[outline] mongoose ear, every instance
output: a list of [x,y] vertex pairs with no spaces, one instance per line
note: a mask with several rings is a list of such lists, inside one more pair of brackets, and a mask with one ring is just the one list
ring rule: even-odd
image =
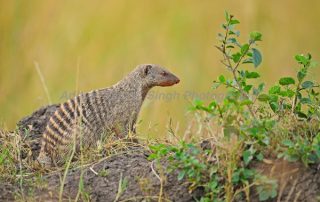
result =
[[146,65],[144,69],[144,74],[147,75],[148,75],[148,74],[152,67],[151,65]]

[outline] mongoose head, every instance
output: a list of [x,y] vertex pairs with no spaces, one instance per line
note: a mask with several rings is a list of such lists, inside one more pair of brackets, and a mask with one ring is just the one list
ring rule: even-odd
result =
[[144,84],[149,87],[160,86],[171,86],[180,82],[180,79],[176,76],[164,68],[158,65],[154,64],[143,64],[138,66],[139,71],[140,75],[143,79],[144,80]]

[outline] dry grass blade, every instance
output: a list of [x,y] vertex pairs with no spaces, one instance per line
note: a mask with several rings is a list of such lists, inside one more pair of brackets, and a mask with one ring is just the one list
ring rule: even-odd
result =
[[48,101],[51,106],[52,102],[49,92],[49,91],[46,84],[44,77],[42,73],[39,65],[38,62],[34,61],[34,64],[39,77],[41,81],[41,83],[47,97]]

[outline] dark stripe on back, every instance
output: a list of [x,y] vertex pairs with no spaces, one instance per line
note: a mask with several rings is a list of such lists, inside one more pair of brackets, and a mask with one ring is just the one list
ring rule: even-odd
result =
[[104,118],[102,112],[103,114],[103,110],[101,109],[102,105],[101,107],[101,102],[99,102],[100,96],[98,92],[97,91],[93,91],[95,92],[94,97],[95,106],[96,112],[99,117],[100,123],[101,121],[101,126],[103,126],[103,122]]
[[103,111],[105,114],[105,116],[107,116],[109,108],[107,101],[107,99],[105,99],[104,95],[103,97],[103,93],[101,97],[100,95],[101,103],[102,107],[103,105]]
[[76,105],[80,106],[81,104],[81,99],[79,94],[76,98]]
[[76,97],[75,98],[70,100],[72,109],[73,109],[73,114],[74,112],[75,118],[81,117],[80,116],[80,108],[78,103],[76,103],[77,101],[76,100],[78,96]]
[[49,144],[53,146],[55,145],[55,141],[50,137],[53,135],[49,134],[48,130],[46,130],[45,135],[46,133],[46,138],[45,136],[44,140],[47,146]]
[[75,104],[76,106],[74,98],[72,99],[70,99],[70,103],[71,103],[72,110],[75,110]]
[[67,131],[68,127],[66,126],[64,122],[60,121],[59,118],[58,119],[56,115],[55,115],[52,116],[52,121],[53,121],[58,125],[60,126],[63,131]]
[[100,113],[102,116],[102,121],[104,122],[107,116],[107,112],[105,106],[103,97],[101,95],[97,98],[99,101],[99,107]]
[[81,111],[82,105],[80,95],[78,95],[75,99],[76,110],[77,116],[78,117],[82,116],[81,115]]
[[84,128],[86,128],[90,130],[90,131],[94,131],[93,128],[92,124],[83,116],[81,119],[81,126]]
[[[64,138],[64,134],[57,128],[51,123],[49,123],[48,126],[55,134],[52,134],[54,137],[53,139],[57,142],[61,144],[62,142],[63,144],[63,142],[55,137],[56,136],[58,136],[62,139]],[[50,131],[47,130],[48,133],[46,134],[48,135],[49,132],[51,134]],[[53,136],[49,136],[51,137]]]
[[80,110],[80,106],[77,106],[76,109],[76,117],[80,117],[81,115]]
[[57,143],[61,143],[57,137],[55,137],[55,134],[54,134],[48,130],[46,131],[47,137],[47,139],[51,139],[52,141],[52,142],[48,140],[47,142],[48,142],[53,145],[57,145]]
[[[60,116],[65,122],[66,124],[70,126],[72,121],[63,111],[64,110],[60,109],[57,111]],[[61,107],[63,107],[62,105]]]
[[63,102],[63,106],[65,110],[69,115],[69,116],[73,121],[75,117],[75,113],[71,107],[68,102],[65,102],[64,104]]
[[[86,101],[86,105],[87,103],[88,108],[90,111],[91,115],[92,115],[96,116],[93,114],[95,114],[93,106],[93,102],[92,104],[89,93],[86,93],[85,95]],[[95,118],[97,117],[93,117],[91,118]]]

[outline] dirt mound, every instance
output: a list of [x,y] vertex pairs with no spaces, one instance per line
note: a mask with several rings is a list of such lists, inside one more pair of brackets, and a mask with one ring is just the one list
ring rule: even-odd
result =
[[[142,148],[136,147],[126,151],[101,160],[91,165],[80,168],[71,169],[67,176],[64,185],[63,198],[65,201],[79,197],[81,201],[89,199],[91,201],[115,201],[116,197],[120,201],[158,201],[161,192],[162,201],[175,201],[180,202],[195,201],[201,197],[202,191],[198,190],[190,194],[188,190],[188,183],[182,180],[177,180],[178,171],[163,174],[166,163],[162,162],[162,166],[156,165],[148,160],[149,152]],[[307,168],[299,163],[290,163],[283,160],[276,159],[263,162],[256,162],[251,166],[265,175],[278,180],[278,198],[269,201],[318,201],[320,194],[320,172],[317,166]],[[42,108],[20,121],[18,125],[23,135],[29,134],[29,139],[33,141],[33,153],[39,152],[39,138],[45,127],[46,123],[58,105],[53,105]],[[59,197],[60,177],[64,174],[57,172],[48,174],[43,178],[47,185],[39,187],[24,187],[24,190],[33,190],[31,195],[29,194],[30,199],[35,199],[41,201],[57,201]],[[0,183],[0,200],[9,201],[14,199],[14,192],[18,191],[21,187],[2,182]],[[259,201],[254,186],[252,192],[251,201]],[[163,181],[162,186],[158,176],[162,177]],[[30,129],[27,133],[25,129]]]
[[[282,159],[277,159],[273,160],[265,160],[265,162],[256,162],[251,166],[262,173],[272,179],[276,179],[278,184],[278,193],[277,200],[269,200],[272,201],[298,201],[305,202],[303,201],[311,202],[315,202],[320,200],[320,169],[316,166],[306,168],[303,164],[299,163],[291,163]],[[252,196],[252,201],[259,201],[256,194]]]
[[[113,202],[117,197],[117,201],[144,201],[147,199],[150,201],[158,201],[159,197],[160,189],[162,189],[162,196],[163,201],[172,201],[183,202],[194,201],[201,196],[201,192],[193,192],[191,195],[188,191],[188,183],[177,180],[177,172],[170,173],[164,177],[163,186],[157,176],[165,167],[160,167],[146,159],[148,155],[144,150],[137,149],[129,151],[124,154],[114,156],[104,159],[97,163],[81,168],[70,170],[65,180],[62,198],[65,201],[74,201],[79,193],[80,201],[102,201]],[[64,173],[56,172],[43,177],[43,187],[38,185],[33,187],[23,186],[25,196],[24,200],[47,201],[59,201],[59,190],[61,185],[60,180]],[[1,194],[0,201],[12,201],[16,198],[21,199],[21,195],[17,194],[21,191],[19,186],[12,185],[5,183],[0,183],[0,190]],[[83,173],[83,178],[80,180],[81,173]],[[79,189],[80,183],[83,188]]]
[[[83,184],[84,188],[83,192],[88,194],[89,201],[115,201],[117,196],[119,201],[142,201],[149,199],[152,201],[158,201],[161,185],[160,181],[156,175],[159,175],[159,170],[154,168],[152,163],[148,161],[145,153],[138,150],[122,155],[113,156],[82,170],[80,169],[72,170],[67,177],[64,186],[63,198],[67,200],[71,199],[75,199],[79,191],[79,183],[81,172],[83,172]],[[166,200],[175,201],[194,201],[193,196],[198,198],[199,198],[199,194],[196,196],[196,192],[192,195],[188,193],[188,185],[182,181],[177,181],[177,173],[173,173],[167,176],[162,188],[163,192],[162,198]],[[59,174],[56,174],[45,177],[48,182],[49,188],[38,192],[37,200],[47,200],[58,199],[51,196],[58,196],[58,193],[60,185]],[[118,188],[122,186],[124,188],[120,191]],[[85,197],[84,194],[80,197]]]
[[[143,199],[148,199],[158,201],[161,184],[157,176],[160,175],[159,171],[164,171],[164,167],[160,165],[156,165],[148,160],[148,152],[141,148],[134,148],[130,148],[125,152],[99,161],[99,162],[82,169],[78,169],[70,170],[67,176],[64,186],[63,198],[67,200],[76,198],[79,190],[79,183],[81,172],[83,172],[83,181],[84,191],[89,195],[90,201],[114,201],[118,193],[119,200],[130,199],[129,201],[143,201]],[[23,136],[27,135],[27,140],[31,141],[33,156],[36,157],[40,149],[40,141],[41,135],[44,131],[47,122],[59,105],[51,105],[39,109],[29,116],[25,117],[17,124],[20,132]],[[164,200],[177,201],[194,201],[202,195],[200,191],[189,194],[187,182],[177,180],[177,172],[173,172],[163,177],[162,197]],[[48,184],[46,189],[39,189],[35,188],[35,193],[34,197],[38,200],[43,201],[54,201],[58,200],[61,173],[46,175],[44,179]],[[119,196],[119,181],[122,180],[127,185]],[[6,193],[10,193],[16,191],[17,187],[6,187]]]

